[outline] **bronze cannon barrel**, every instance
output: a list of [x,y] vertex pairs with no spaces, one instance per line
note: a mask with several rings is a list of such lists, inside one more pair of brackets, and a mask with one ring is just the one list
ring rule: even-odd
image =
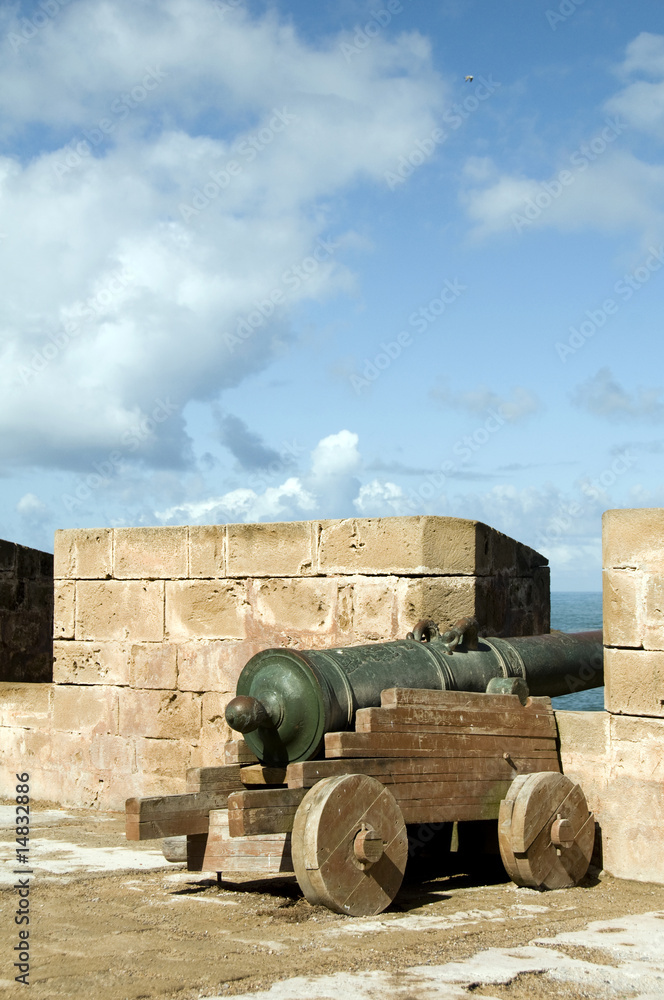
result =
[[314,758],[321,748],[325,733],[350,729],[358,708],[380,706],[381,691],[393,687],[484,692],[493,680],[492,690],[512,689],[536,695],[556,696],[603,685],[602,631],[568,634],[557,632],[536,636],[478,638],[465,619],[462,627],[440,636],[433,622],[415,638],[369,645],[321,650],[267,649],[250,658],[239,676],[235,698],[227,707],[226,718],[231,728],[244,734],[246,742],[264,765],[280,765]]

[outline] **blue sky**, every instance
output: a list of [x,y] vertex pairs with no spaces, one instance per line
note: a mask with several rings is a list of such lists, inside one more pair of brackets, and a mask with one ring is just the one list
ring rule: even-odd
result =
[[4,280],[0,311],[0,536],[49,550],[56,527],[198,523],[431,513],[481,519],[548,555],[554,590],[601,589],[601,514],[606,508],[664,506],[664,393],[661,338],[664,279],[664,10],[659,0],[630,5],[614,0],[448,0],[431,5],[403,0],[263,3],[250,0],[104,0],[4,4],[0,12],[0,262]]

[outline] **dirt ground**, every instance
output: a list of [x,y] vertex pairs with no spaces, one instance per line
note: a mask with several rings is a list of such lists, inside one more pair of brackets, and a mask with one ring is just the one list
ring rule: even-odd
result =
[[[592,920],[664,910],[664,887],[591,875],[576,889],[544,893],[516,887],[494,868],[492,877],[481,864],[422,881],[406,880],[392,908],[375,918],[350,918],[307,904],[293,878],[239,879],[217,885],[216,875],[187,873],[182,864],[141,871],[122,854],[129,849],[150,864],[160,864],[159,843],[126,844],[123,815],[70,810],[63,817],[39,824],[39,812],[33,816],[33,856],[36,872],[31,885],[31,1000],[67,997],[73,1000],[138,1000],[152,998],[187,1000],[265,990],[278,981],[301,975],[377,970],[392,974],[395,983],[406,968],[459,960],[491,947],[512,948],[561,932],[582,929]],[[601,995],[554,982],[535,973],[517,976],[510,984],[470,987],[467,995],[536,1000]],[[10,995],[24,995],[13,981],[10,957],[18,936],[13,920],[17,897],[9,881],[0,890],[0,983]],[[56,861],[72,856],[72,844],[78,852],[82,870],[48,871],[39,869],[39,853]],[[112,869],[91,873],[85,859],[116,848]],[[567,946],[567,954],[611,966],[613,960],[605,951],[594,957],[593,949]],[[13,830],[4,829],[5,859],[13,848]]]

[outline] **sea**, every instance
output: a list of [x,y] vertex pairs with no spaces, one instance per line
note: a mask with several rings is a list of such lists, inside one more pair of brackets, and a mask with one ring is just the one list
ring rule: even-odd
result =
[[[598,592],[551,592],[551,629],[567,632],[576,632],[602,629],[602,591]],[[604,709],[604,686],[551,699],[554,708],[578,711],[599,711]]]

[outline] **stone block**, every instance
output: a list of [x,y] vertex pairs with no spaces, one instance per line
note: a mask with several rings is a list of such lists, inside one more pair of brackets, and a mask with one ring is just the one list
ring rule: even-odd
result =
[[206,730],[212,730],[223,744],[237,736],[229,727],[225,719],[225,708],[233,696],[231,693],[207,692],[203,695],[202,704],[202,732]]
[[0,540],[0,573],[14,574],[16,570],[17,556],[17,546],[15,543],[3,540]]
[[651,572],[664,574],[664,508],[643,508],[641,509],[621,509],[605,511],[602,519],[603,565],[604,569],[625,569],[634,568]]
[[185,740],[165,739],[145,738],[135,739],[137,772],[154,777],[163,777],[183,779],[188,767],[195,766],[190,763],[195,749],[194,744]]
[[162,641],[164,633],[164,583],[160,581],[117,581],[113,580],[102,582],[82,580],[76,583],[76,619],[75,638],[81,640],[129,640],[135,642]]
[[310,522],[282,522],[278,523],[243,524],[231,524],[227,526],[227,572],[230,577],[298,577],[312,572],[312,531]]
[[41,684],[2,682],[0,686],[0,726],[7,727],[16,727],[33,729],[38,728],[49,729],[52,706],[52,684]]
[[353,609],[353,627],[354,641],[359,643],[367,641],[387,641],[400,638],[397,630],[396,595],[397,577],[374,579],[354,578],[352,591]]
[[664,650],[664,571],[660,574],[646,574],[643,583],[643,647],[648,650]]
[[[225,730],[223,726],[210,725],[203,727],[197,746],[193,750],[190,767],[218,766],[224,763],[224,745],[226,741]],[[238,733],[234,733],[232,737],[237,737]]]
[[615,714],[655,717],[664,717],[664,651],[654,650],[619,649],[604,647],[605,705],[608,711]]
[[599,822],[607,800],[608,782],[608,766],[610,746],[610,715],[606,712],[586,712],[556,711],[555,716],[558,728],[560,744],[560,760],[563,773],[580,784],[588,803],[589,809],[595,813],[596,818]]
[[[93,733],[118,735],[118,689],[111,687],[87,686],[53,685],[53,730],[61,732],[92,734]],[[64,759],[63,765],[67,763]]]
[[77,684],[82,685],[126,685],[130,683],[129,654],[126,645],[118,642],[66,641],[55,641],[53,645],[54,653],[53,680],[58,684],[67,685]]
[[78,529],[56,530],[54,542],[54,574],[55,578],[76,579],[106,579],[112,577],[113,547],[113,529],[103,528],[101,529]]
[[610,749],[609,776],[611,780],[621,777],[629,777],[646,782],[658,782],[661,787],[662,801],[664,805],[664,720],[652,718],[636,718],[628,716],[610,715]]
[[237,680],[240,672],[248,660],[263,647],[262,643],[228,640],[212,641],[200,640],[180,644],[177,648],[178,689],[182,691],[203,692],[235,692]]
[[250,580],[248,590],[248,597],[251,608],[251,630],[249,635],[253,638],[264,637],[269,645],[290,644],[295,639],[309,635],[332,636],[336,629],[338,583],[335,579],[306,578]]
[[352,519],[319,522],[316,567],[317,572],[330,574],[429,575],[485,575],[500,572],[510,573],[525,572],[548,563],[544,557],[480,522],[466,519],[421,515],[409,517]]
[[473,617],[476,613],[476,579],[467,576],[432,578],[401,579],[398,583],[396,593],[397,627],[399,637],[403,639],[419,620],[429,618],[436,622],[443,631],[463,617]]
[[178,687],[177,678],[176,646],[168,644],[151,643],[153,644],[131,645],[131,684],[134,688],[157,689],[169,690]]
[[603,569],[603,639],[605,646],[612,646],[637,648],[643,646],[644,614],[643,585],[643,574],[633,569]]
[[53,635],[55,639],[72,639],[75,635],[75,607],[76,585],[73,580],[55,580],[54,588]]
[[114,532],[114,552],[113,575],[116,579],[150,580],[187,578],[188,572],[188,527],[158,527],[130,528],[116,528]]
[[134,740],[119,736],[103,734],[96,734],[90,742],[89,756],[91,765],[101,771],[110,771],[130,773],[136,771],[136,749]]
[[201,725],[201,698],[198,694],[155,690],[137,690],[124,688],[119,691],[120,701],[120,715],[119,734],[123,736],[137,736],[150,737],[160,740],[193,740],[199,737]]
[[247,610],[245,582],[239,581],[219,581],[194,580],[179,582],[175,581],[166,583],[166,625],[167,637],[172,640],[201,639],[240,639],[245,637],[245,622]]
[[189,526],[189,577],[194,578],[202,578],[217,579],[224,578],[230,575],[226,568],[226,525]]

